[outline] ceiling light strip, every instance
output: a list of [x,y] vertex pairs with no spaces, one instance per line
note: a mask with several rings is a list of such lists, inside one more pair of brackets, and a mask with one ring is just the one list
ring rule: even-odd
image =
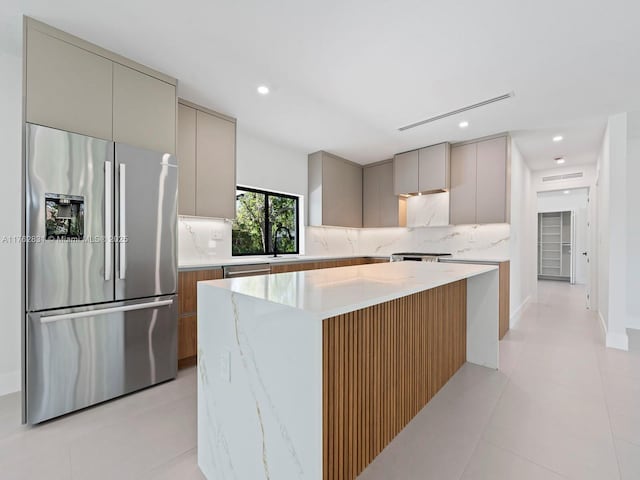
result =
[[506,94],[463,107],[450,112],[439,115],[398,128],[399,131],[403,131],[436,121],[451,116],[497,102],[511,98],[514,96],[514,91]]

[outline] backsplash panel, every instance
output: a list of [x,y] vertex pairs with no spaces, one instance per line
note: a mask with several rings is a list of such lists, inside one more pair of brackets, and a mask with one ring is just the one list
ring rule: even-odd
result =
[[[407,251],[439,253],[451,253],[458,257],[478,259],[509,258],[510,224],[491,224],[489,225],[473,225],[405,228],[369,228],[363,229],[331,227],[305,227],[305,249],[304,254],[314,256],[346,256],[359,255],[388,256],[393,253]],[[214,262],[231,257],[231,223],[226,221],[192,217],[179,217],[179,265],[205,264],[209,261]]]
[[449,226],[449,192],[440,193],[415,196],[407,198],[407,227]]
[[224,220],[211,219],[194,217],[185,217],[179,216],[178,221],[178,253],[179,265],[185,265],[203,263],[231,257],[231,223]]
[[450,253],[458,257],[474,259],[509,258],[510,224],[489,224],[487,225],[470,225],[412,228],[365,229],[361,231],[359,245],[361,254],[386,256],[398,252]]

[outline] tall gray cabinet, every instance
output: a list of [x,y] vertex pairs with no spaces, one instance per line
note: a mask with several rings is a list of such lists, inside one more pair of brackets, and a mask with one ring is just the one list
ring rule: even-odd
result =
[[362,167],[350,161],[324,151],[320,151],[309,155],[308,160],[308,197],[309,225],[316,226],[362,227],[363,175]]
[[176,150],[176,90],[177,80],[78,38],[30,18],[25,18],[26,35],[25,64],[26,122],[37,124],[168,153],[174,154]]
[[406,226],[406,198],[395,195],[394,188],[393,160],[387,161],[369,166],[363,167],[363,227],[389,227]]
[[455,145],[451,149],[451,167],[450,204],[450,224],[471,224],[508,223],[510,214],[509,205],[510,187],[508,137],[505,135],[478,141]]
[[178,113],[178,157],[180,161],[179,192],[179,214],[184,215],[231,219],[235,218],[236,176],[236,119],[229,117],[180,99]]

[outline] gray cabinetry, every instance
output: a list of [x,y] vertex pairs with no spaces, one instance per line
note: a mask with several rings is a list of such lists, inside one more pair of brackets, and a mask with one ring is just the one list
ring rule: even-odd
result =
[[420,192],[433,192],[442,191],[450,188],[450,146],[447,142],[423,148],[418,151],[419,162],[418,165],[418,184]]
[[26,121],[32,123],[51,127],[108,140],[112,140],[112,62],[106,59],[71,44],[49,36],[35,29],[28,29],[26,49]]
[[477,164],[476,159],[477,145],[472,143],[452,148],[451,153],[451,175],[450,198],[450,224],[469,224],[476,223],[476,170]]
[[196,212],[197,216],[233,219],[235,214],[236,171],[235,151],[236,127],[235,121],[205,112],[197,109],[196,114]]
[[363,168],[363,227],[394,227],[406,225],[406,199],[396,196],[394,192],[393,171],[393,163],[391,160],[375,165]]
[[362,167],[347,160],[325,152],[321,151],[309,155],[309,224],[313,226],[323,225],[349,227],[362,227],[362,201],[363,197],[362,188]]
[[394,194],[399,195],[405,195],[423,192],[440,192],[448,189],[450,184],[450,145],[445,143],[434,145],[396,155],[393,162],[394,170]]
[[479,224],[508,222],[509,211],[508,136],[501,136],[490,139],[469,143],[454,146],[451,150],[450,223],[455,224]]
[[178,158],[180,167],[179,186],[179,200],[178,213],[184,215],[231,219],[235,217],[236,167],[236,123],[234,119],[180,99],[178,107]]
[[415,193],[419,192],[419,181],[418,177],[419,161],[419,154],[418,150],[414,150],[396,155],[393,162],[394,186],[394,194],[398,195]]
[[128,67],[114,63],[113,68],[113,137],[114,141],[166,153],[175,153],[176,109],[176,91],[175,86],[162,81]]
[[196,109],[179,103],[178,108],[178,130],[177,155],[179,162],[179,168],[178,209],[180,215],[196,216]]
[[26,121],[32,123],[161,152],[174,154],[176,149],[176,80],[83,40],[27,17],[26,22],[26,79]]
[[507,222],[507,137],[500,137],[483,141],[477,143],[477,190],[476,223],[500,223]]

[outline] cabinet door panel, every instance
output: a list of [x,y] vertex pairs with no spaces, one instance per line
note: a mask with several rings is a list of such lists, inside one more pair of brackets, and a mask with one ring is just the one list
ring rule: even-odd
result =
[[179,184],[178,211],[180,215],[196,215],[196,110],[185,105],[179,104],[178,111],[178,144],[177,153],[179,172]]
[[362,227],[362,168],[332,157],[325,156],[323,160],[323,170],[322,174],[323,182],[322,209],[323,225],[350,227]]
[[419,152],[416,150],[409,152],[403,153],[395,156],[393,163],[394,179],[394,194],[397,195],[415,193],[419,191],[418,174]]
[[506,172],[507,140],[505,136],[480,142],[477,145],[477,223],[483,224],[490,223],[502,223],[506,221]]
[[468,144],[452,148],[451,155],[450,221],[451,224],[472,224],[476,223],[476,144]]
[[380,209],[379,227],[393,227],[402,226],[402,222],[399,216],[399,204],[401,200],[394,192],[393,169],[393,162],[378,165],[378,179],[379,183]]
[[125,66],[115,63],[113,67],[113,133],[114,141],[153,150],[158,152],[175,153],[176,127],[176,91],[174,86]]
[[112,140],[112,62],[104,58],[30,28],[27,35],[26,72],[26,122],[48,126],[68,131],[108,140]]
[[424,192],[447,189],[450,187],[449,168],[449,143],[443,143],[427,147],[419,150],[419,191]]
[[235,193],[236,189],[235,176],[235,145],[236,127],[235,123],[230,121],[198,110],[196,114],[196,155],[197,159],[196,196],[196,213],[198,216],[235,219]]
[[379,180],[380,172],[378,167],[369,167],[363,169],[363,227],[377,227],[380,223],[380,213],[381,206],[380,201]]

